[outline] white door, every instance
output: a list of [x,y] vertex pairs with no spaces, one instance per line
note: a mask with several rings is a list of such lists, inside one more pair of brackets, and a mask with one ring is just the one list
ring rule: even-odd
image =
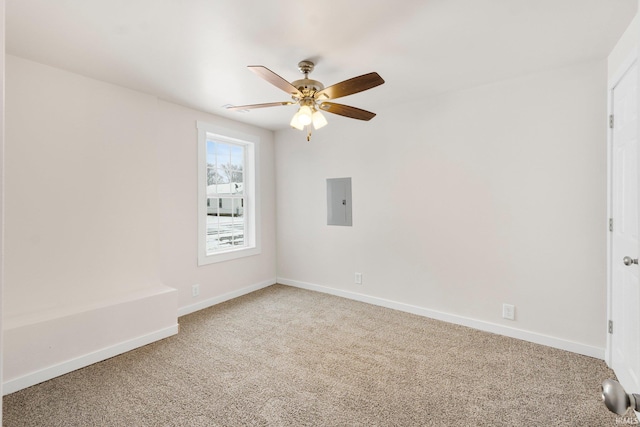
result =
[[640,393],[640,266],[632,261],[639,258],[638,225],[638,120],[637,66],[634,62],[612,90],[611,94],[613,121],[611,141],[612,166],[611,171],[611,183],[613,230],[611,240],[611,316],[613,331],[611,338],[611,365],[621,383],[627,392]]

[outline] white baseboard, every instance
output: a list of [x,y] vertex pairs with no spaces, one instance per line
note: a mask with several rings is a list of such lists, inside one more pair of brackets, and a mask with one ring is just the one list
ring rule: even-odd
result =
[[273,278],[268,280],[233,291],[211,298],[206,299],[190,305],[182,307],[178,309],[178,317],[183,316],[221,303],[241,296],[275,284],[277,279]]
[[7,381],[3,383],[3,396],[68,373],[73,371],[107,359],[134,349],[171,336],[178,333],[178,324],[169,327],[99,350],[47,368]]
[[362,294],[304,282],[278,277],[277,283],[320,292],[401,311],[451,323],[527,341],[599,359],[604,359],[605,349],[524,330],[442,312],[408,304]]

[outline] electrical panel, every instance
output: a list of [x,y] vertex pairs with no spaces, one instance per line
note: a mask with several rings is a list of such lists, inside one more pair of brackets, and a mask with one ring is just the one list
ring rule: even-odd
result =
[[327,225],[352,226],[352,203],[351,178],[331,178],[327,180]]

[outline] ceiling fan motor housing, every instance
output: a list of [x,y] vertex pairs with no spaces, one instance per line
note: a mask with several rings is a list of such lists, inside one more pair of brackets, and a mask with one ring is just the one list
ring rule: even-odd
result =
[[316,80],[310,79],[304,78],[306,79],[302,79],[294,81],[291,84],[295,87],[306,96],[305,90],[311,93],[324,89],[324,85],[320,82]]
[[298,68],[302,74],[303,73],[305,77],[302,79],[291,82],[291,84],[303,94],[302,100],[303,99],[309,98],[313,97],[314,93],[324,89],[324,85],[319,81],[308,78],[308,74],[314,70],[315,63],[307,60],[303,60],[298,63]]

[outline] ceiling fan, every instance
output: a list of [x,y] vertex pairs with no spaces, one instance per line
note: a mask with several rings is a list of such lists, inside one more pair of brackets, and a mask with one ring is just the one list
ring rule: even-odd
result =
[[241,110],[297,104],[299,108],[289,124],[299,130],[307,129],[307,141],[311,136],[311,125],[316,130],[328,124],[321,111],[327,112],[355,119],[369,121],[377,114],[362,109],[328,101],[367,90],[384,83],[383,79],[375,72],[369,73],[340,82],[325,88],[321,82],[308,78],[309,73],[313,71],[315,63],[305,60],[298,63],[298,67],[304,78],[290,83],[264,66],[247,66],[250,70],[273,85],[286,92],[291,96],[292,101],[287,101],[226,107],[230,110]]

